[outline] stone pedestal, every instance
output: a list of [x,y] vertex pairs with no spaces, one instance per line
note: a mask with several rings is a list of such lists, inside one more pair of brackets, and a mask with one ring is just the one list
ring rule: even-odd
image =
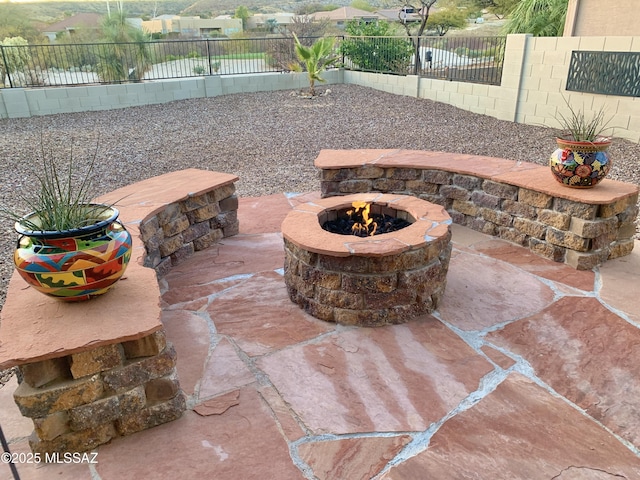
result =
[[119,435],[126,435],[179,418],[185,409],[185,400],[180,390],[175,368],[176,354],[171,344],[166,342],[164,331],[160,331],[136,340],[102,346],[84,352],[27,364],[19,367],[23,380],[14,393],[14,398],[22,414],[32,419],[34,424],[34,432],[30,440],[32,451],[43,454],[56,452],[83,452],[106,442]]

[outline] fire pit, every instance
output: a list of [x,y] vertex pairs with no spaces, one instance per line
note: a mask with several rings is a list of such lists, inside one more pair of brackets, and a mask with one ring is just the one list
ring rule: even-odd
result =
[[[419,315],[432,312],[437,306],[444,291],[451,250],[450,217],[442,207],[411,196],[370,193],[327,198],[299,205],[288,214],[282,225],[285,249],[285,281],[291,300],[316,318],[348,325],[373,326],[403,323]],[[409,226],[385,233],[365,236],[345,235],[326,231],[322,226],[345,215],[354,202],[369,203],[371,215],[382,215],[407,221]]]

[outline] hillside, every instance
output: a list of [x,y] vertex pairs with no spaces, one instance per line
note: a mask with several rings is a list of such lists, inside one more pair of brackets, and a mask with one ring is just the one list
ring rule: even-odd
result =
[[[168,14],[179,15],[199,15],[205,18],[225,14],[233,14],[238,6],[244,5],[253,13],[294,12],[307,4],[316,4],[344,6],[350,4],[352,0],[127,0],[122,4],[128,16],[148,19],[156,15]],[[84,0],[61,0],[37,1],[23,0],[19,3],[9,3],[5,0],[0,0],[0,31],[3,23],[2,19],[18,15],[36,27],[57,22],[71,15],[79,13],[107,13],[107,2],[103,0],[88,1]],[[485,15],[485,24],[475,24],[471,22],[465,30],[451,30],[446,36],[484,36],[499,35],[504,20],[497,20],[493,15]],[[393,0],[369,0],[369,4],[385,7],[399,5]],[[117,6],[117,0],[110,0],[112,12]]]
[[[223,14],[233,14],[238,6],[245,5],[251,12],[260,13],[268,13],[282,11],[292,12],[307,3],[340,5],[348,5],[351,0],[307,0],[303,1],[287,0],[155,0],[126,0],[123,4],[126,15],[134,17],[146,17],[151,18],[154,14],[195,15],[217,16]],[[34,22],[41,23],[52,23],[76,13],[107,13],[107,4],[104,0],[88,1],[84,0],[76,1],[29,1],[17,3],[9,3],[0,1],[0,16],[5,6]],[[112,0],[111,9],[116,8],[117,2]]]
[[[61,20],[66,16],[78,13],[107,13],[107,5],[106,1],[46,1],[42,2],[34,2],[14,3],[10,4],[12,9],[32,21],[46,23],[50,23]],[[154,8],[158,9],[158,14],[179,14],[193,3],[193,0],[160,0],[156,1],[146,0],[129,0],[122,5],[129,16],[153,16]],[[111,8],[116,8],[116,2],[111,2]],[[0,13],[5,5],[0,2]]]

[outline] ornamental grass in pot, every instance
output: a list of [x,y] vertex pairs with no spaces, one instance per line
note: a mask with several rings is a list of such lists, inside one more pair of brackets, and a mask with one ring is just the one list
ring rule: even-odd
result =
[[24,215],[5,207],[0,207],[0,214],[16,223],[14,227],[19,236],[14,254],[14,264],[21,277],[36,290],[65,301],[87,300],[108,291],[122,276],[131,257],[132,245],[131,235],[118,220],[119,212],[113,205],[92,203],[92,180],[98,147],[90,159],[87,173],[77,180],[78,173],[73,156],[73,141],[67,158],[57,159],[52,150],[47,150],[41,140],[38,158],[34,164],[42,168],[34,173],[36,190],[23,197],[31,213]]
[[612,118],[607,118],[603,107],[599,110],[589,119],[584,111],[574,109],[565,99],[566,107],[565,112],[559,111],[557,118],[563,131],[556,139],[557,148],[552,154],[549,162],[552,174],[556,180],[566,186],[574,188],[592,188],[602,181],[610,171],[612,163],[607,151],[611,143],[611,137],[604,135]]

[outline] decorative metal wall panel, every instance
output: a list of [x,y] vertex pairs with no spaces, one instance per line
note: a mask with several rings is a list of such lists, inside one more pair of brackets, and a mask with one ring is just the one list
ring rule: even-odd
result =
[[613,52],[591,51],[573,51],[565,90],[580,92],[623,96],[640,97],[640,52]]

